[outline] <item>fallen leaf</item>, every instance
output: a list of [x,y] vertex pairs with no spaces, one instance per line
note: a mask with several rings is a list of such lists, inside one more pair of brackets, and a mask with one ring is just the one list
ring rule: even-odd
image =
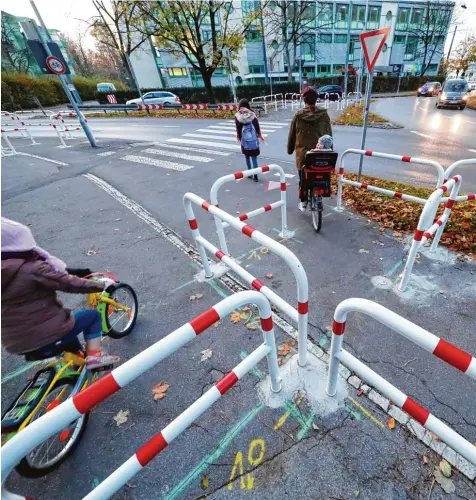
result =
[[443,490],[447,493],[451,493],[455,492],[456,489],[452,480],[444,476],[443,475],[439,470],[435,468],[434,473],[435,480],[436,480]]
[[206,359],[210,359],[212,356],[212,350],[210,349],[206,349],[202,351],[201,352],[202,356],[200,361],[202,362],[208,360]]
[[273,274],[271,273],[267,273],[266,276],[266,278],[270,279],[273,278]]
[[204,295],[200,293],[196,293],[198,294],[192,295],[190,296],[189,299],[191,301],[197,300],[202,298],[203,296]]
[[257,330],[258,328],[258,327],[255,323],[249,322],[247,324],[246,322],[246,327],[251,330]]
[[240,317],[240,313],[236,311],[235,311],[231,314],[230,318],[232,322],[236,324],[236,323],[240,322],[241,318]]
[[361,389],[357,392],[357,396],[360,397],[364,394],[364,391],[365,390]]
[[249,315],[247,314],[245,313],[247,312],[241,312],[240,315],[240,319],[245,320],[245,319],[249,319]]
[[250,310],[250,308],[249,307],[245,307],[241,310],[243,310],[243,312],[249,312]]
[[428,464],[429,460],[427,456],[425,455],[423,455],[420,457],[422,462],[424,463],[422,464]]
[[441,460],[439,464],[439,468],[441,472],[444,476],[448,478],[451,477],[452,473],[452,469],[450,464],[445,460]]
[[130,483],[126,483],[126,484],[129,488],[133,488],[132,489],[137,487],[137,485],[135,484]]
[[115,421],[117,426],[119,426],[127,422],[130,412],[130,410],[120,410],[113,418]]
[[387,427],[391,430],[393,430],[394,429],[396,424],[395,423],[395,419],[393,417],[389,417],[387,421]]
[[93,249],[89,249],[88,251],[87,249],[86,255],[88,255],[88,256],[97,254],[97,251]]
[[285,356],[290,352],[291,348],[291,347],[288,340],[287,342],[284,342],[280,347],[278,353],[281,356]]
[[166,393],[169,387],[169,384],[165,382],[158,382],[152,389],[153,398],[155,401],[160,400],[166,397]]
[[369,253],[369,250],[368,250],[361,248],[358,253]]
[[201,481],[200,480],[200,485],[202,489],[207,489],[209,485],[209,481],[207,476],[205,475],[203,475]]

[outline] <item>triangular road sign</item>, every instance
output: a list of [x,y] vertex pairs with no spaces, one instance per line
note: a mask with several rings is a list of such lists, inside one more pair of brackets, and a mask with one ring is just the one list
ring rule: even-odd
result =
[[367,66],[367,69],[369,73],[373,70],[374,66],[386,40],[390,32],[390,27],[380,29],[360,34],[360,38],[364,54]]

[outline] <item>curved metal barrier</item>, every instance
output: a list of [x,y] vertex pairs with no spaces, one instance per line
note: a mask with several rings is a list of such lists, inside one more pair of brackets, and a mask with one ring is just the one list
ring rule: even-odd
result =
[[111,496],[162,451],[265,357],[267,358],[272,390],[277,393],[281,390],[272,316],[269,301],[261,294],[254,291],[243,291],[226,298],[129,360],[82,391],[33,422],[4,445],[1,450],[2,498],[8,500],[23,498],[7,492],[3,485],[7,477],[18,462],[46,439],[55,434],[116,392],[202,333],[219,320],[225,317],[238,307],[247,304],[256,304],[259,310],[264,339],[263,343],[161,431],[145,444],[128,460],[117,469],[89,494],[84,498],[101,500]]
[[[452,175],[454,170],[459,167],[465,165],[470,165],[468,164],[476,165],[476,158],[471,158],[473,159],[465,159],[457,161],[452,164],[445,170],[444,181],[445,183]],[[458,199],[458,201],[464,201],[466,200],[462,200]],[[475,198],[471,198],[469,199],[473,199]]]
[[244,223],[236,218],[193,193],[186,193],[183,198],[185,211],[205,272],[205,277],[210,278],[214,276],[207,257],[206,250],[212,253],[219,259],[229,264],[233,261],[222,250],[215,247],[200,235],[197,221],[192,207],[192,203],[197,205],[265,247],[282,258],[290,267],[295,277],[297,284],[297,308],[295,309],[269,290],[259,281],[235,262],[229,266],[251,286],[264,294],[273,304],[298,323],[299,344],[298,348],[300,365],[305,366],[307,359],[307,352],[306,348],[308,321],[308,282],[306,273],[301,263],[294,253],[284,246],[257,230],[253,227]]
[[[281,207],[282,230],[278,235],[283,238],[289,238],[294,234],[287,229],[286,181],[284,170],[278,165],[273,164],[239,172],[221,177],[215,181],[211,188],[210,195],[210,200],[212,204],[218,207],[218,191],[225,183],[235,181],[246,177],[250,177],[259,173],[265,173],[276,170],[280,176],[280,200],[247,213],[236,216],[240,221],[244,221],[256,216],[267,212],[273,209]],[[222,222],[219,218],[215,216],[216,227],[221,249],[228,255],[229,255],[224,229],[230,225],[226,222]]]
[[434,335],[377,303],[365,299],[353,298],[342,301],[336,308],[332,328],[332,336],[328,382],[326,391],[329,396],[335,396],[338,377],[339,363],[342,363],[361,378],[374,387],[423,426],[438,436],[447,444],[470,462],[476,465],[476,447],[469,442],[415,401],[387,381],[348,352],[342,348],[347,316],[348,312],[357,312],[370,316],[444,361],[460,370],[471,378],[476,379],[476,358],[448,342]]

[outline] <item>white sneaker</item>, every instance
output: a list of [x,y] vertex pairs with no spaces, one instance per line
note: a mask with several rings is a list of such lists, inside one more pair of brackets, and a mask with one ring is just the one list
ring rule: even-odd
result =
[[303,212],[306,211],[307,207],[307,202],[300,202],[298,205],[298,207],[299,211]]

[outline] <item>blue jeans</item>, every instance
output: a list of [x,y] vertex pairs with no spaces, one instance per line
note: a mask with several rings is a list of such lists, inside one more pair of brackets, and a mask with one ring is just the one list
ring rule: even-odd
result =
[[61,340],[63,341],[76,338],[82,331],[85,339],[85,340],[89,340],[100,337],[102,333],[101,320],[101,315],[97,310],[91,309],[87,309],[74,312],[75,322],[74,326],[67,335],[64,336]]
[[[249,170],[252,168],[258,168],[258,161],[256,156],[249,156],[245,155],[246,162],[248,170]],[[251,164],[252,162],[253,166],[251,166]]]

